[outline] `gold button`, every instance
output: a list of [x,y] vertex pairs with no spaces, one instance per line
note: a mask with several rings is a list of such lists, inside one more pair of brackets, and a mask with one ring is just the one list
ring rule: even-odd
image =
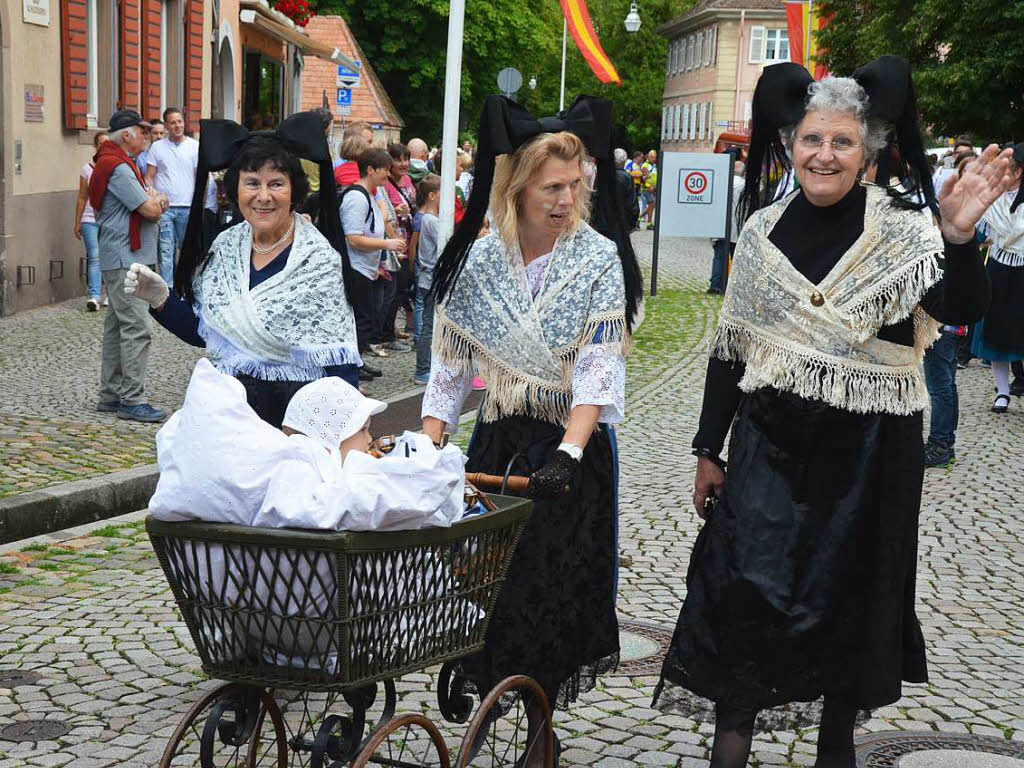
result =
[[811,302],[813,306],[817,307],[821,307],[825,302],[824,296],[818,291],[814,291],[811,296]]

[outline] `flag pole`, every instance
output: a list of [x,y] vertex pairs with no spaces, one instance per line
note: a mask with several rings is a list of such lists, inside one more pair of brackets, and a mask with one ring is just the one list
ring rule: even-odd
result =
[[567,21],[563,14],[563,30],[562,49],[561,70],[560,89],[559,112],[565,109],[565,81],[566,59],[567,27]]
[[454,232],[455,192],[455,169],[460,106],[465,0],[450,0],[443,114],[441,189],[439,205],[439,217],[438,248],[442,249]]

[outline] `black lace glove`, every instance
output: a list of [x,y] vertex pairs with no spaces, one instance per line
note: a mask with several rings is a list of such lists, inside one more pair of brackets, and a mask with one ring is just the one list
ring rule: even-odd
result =
[[547,500],[555,500],[564,494],[568,488],[569,482],[580,463],[564,451],[556,450],[551,460],[542,467],[530,475],[530,483],[526,494],[530,499]]

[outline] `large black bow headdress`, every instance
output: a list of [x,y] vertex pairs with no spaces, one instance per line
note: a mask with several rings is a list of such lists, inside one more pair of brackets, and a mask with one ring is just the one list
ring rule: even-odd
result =
[[1021,204],[1024,203],[1024,141],[1013,145],[1013,159],[1018,168],[1022,170],[1022,174],[1016,196],[1010,207],[1010,214],[1014,213]]
[[[898,206],[916,209],[929,208],[938,215],[938,208],[919,128],[915,93],[908,60],[894,56],[883,56],[855,70],[852,76],[868,94],[868,119],[891,126],[887,144],[873,160],[877,165],[876,182],[885,187]],[[771,203],[774,198],[774,186],[779,177],[793,168],[779,134],[780,129],[795,126],[804,117],[812,76],[802,67],[793,63],[783,63],[765,68],[756,86],[752,104],[751,137],[745,186],[741,201],[745,215]],[[889,186],[893,176],[900,186]]]
[[281,142],[285,149],[298,157],[318,163],[320,181],[318,227],[333,247],[341,256],[346,287],[350,285],[351,271],[340,221],[331,157],[320,116],[317,112],[309,111],[295,114],[285,119],[277,129],[252,132],[234,121],[223,119],[204,119],[200,121],[200,145],[194,192],[174,285],[175,292],[192,302],[194,298],[192,287],[193,277],[205,260],[210,244],[204,241],[202,220],[207,181],[211,172],[228,168],[246,142],[255,137],[270,138]]
[[579,96],[568,109],[553,117],[537,119],[521,106],[503,96],[491,95],[485,101],[480,121],[472,191],[462,220],[441,254],[435,269],[432,287],[437,302],[443,301],[453,289],[487,213],[497,156],[511,153],[541,134],[568,131],[579,137],[596,161],[598,194],[596,203],[602,210],[592,218],[604,222],[599,232],[616,243],[624,274],[627,314],[627,322],[631,323],[642,298],[642,276],[629,237],[629,228],[616,204],[612,133],[612,105],[610,101],[587,96]]

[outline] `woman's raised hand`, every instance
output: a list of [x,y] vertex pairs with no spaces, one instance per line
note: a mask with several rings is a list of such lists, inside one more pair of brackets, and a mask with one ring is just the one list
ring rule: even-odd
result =
[[967,163],[961,176],[953,175],[949,177],[938,192],[938,200],[942,222],[941,227],[946,240],[953,243],[966,243],[974,237],[975,226],[990,205],[1012,186],[1014,181],[1011,171],[1012,148],[1000,151],[997,144],[990,144],[977,159]]
[[726,477],[724,471],[712,460],[704,456],[698,456],[694,485],[695,489],[693,500],[695,510],[702,519],[707,519],[706,505],[709,498],[719,499],[724,488]]
[[126,294],[135,296],[147,302],[155,309],[160,309],[166,301],[169,295],[169,288],[161,276],[146,266],[139,263],[133,263],[127,271],[124,281],[124,290]]

